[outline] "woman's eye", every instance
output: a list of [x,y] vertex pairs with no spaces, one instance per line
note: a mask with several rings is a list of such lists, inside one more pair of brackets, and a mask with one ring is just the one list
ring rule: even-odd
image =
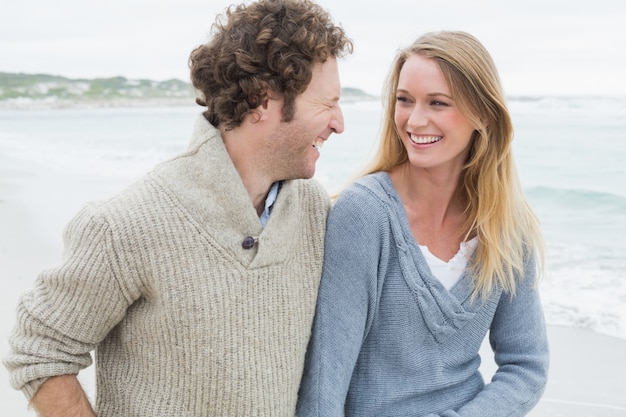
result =
[[431,100],[431,105],[438,106],[447,106],[447,103],[441,102],[443,101],[434,100],[432,102]]
[[407,97],[401,96],[397,96],[396,99],[397,102],[405,103],[409,103],[410,101],[411,100]]

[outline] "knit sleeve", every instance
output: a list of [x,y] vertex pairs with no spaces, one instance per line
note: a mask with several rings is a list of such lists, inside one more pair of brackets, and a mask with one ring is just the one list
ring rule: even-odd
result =
[[48,377],[65,374],[75,374],[91,364],[91,351],[122,318],[131,301],[129,296],[122,290],[118,282],[119,271],[107,221],[96,213],[93,206],[87,206],[71,221],[66,229],[64,254],[59,265],[43,271],[38,277],[32,289],[21,297],[17,309],[17,322],[9,340],[11,350],[4,362],[10,374],[11,384],[15,389],[21,389],[29,400]]
[[490,342],[494,353],[497,370],[492,379],[474,399],[456,411],[446,411],[440,417],[474,417],[525,416],[539,401],[544,391],[548,376],[549,352],[545,323],[538,290],[535,284],[536,270],[535,260],[531,256],[526,263],[526,277],[519,282],[514,296],[503,294],[496,311],[490,330]]
[[319,416],[328,417],[344,415],[344,406],[354,367],[378,298],[377,286],[379,263],[383,241],[378,225],[384,217],[382,211],[370,206],[362,197],[363,193],[353,192],[353,188],[345,191],[339,198],[329,214],[325,243],[324,264],[312,334],[306,359],[303,380],[301,386],[297,413],[298,417]]

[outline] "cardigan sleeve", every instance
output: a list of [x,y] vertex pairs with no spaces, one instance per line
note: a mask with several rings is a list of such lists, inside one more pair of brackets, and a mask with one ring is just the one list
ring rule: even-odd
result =
[[300,391],[297,413],[298,417],[318,416],[328,417],[344,415],[344,406],[354,367],[373,314],[376,309],[379,261],[385,240],[376,224],[383,217],[375,218],[377,210],[366,203],[352,188],[345,191],[339,198],[329,214],[325,243],[324,264],[312,334],[306,357],[305,368]]
[[534,258],[530,257],[525,265],[526,277],[518,284],[515,296],[503,294],[498,305],[490,330],[489,339],[495,358],[497,370],[492,379],[475,398],[456,411],[449,410],[441,414],[441,417],[476,417],[525,416],[539,401],[544,391],[547,382],[549,362],[549,351],[546,328],[538,290],[535,284],[536,268]]
[[106,335],[122,318],[131,301],[129,295],[123,291],[118,282],[119,271],[110,236],[110,229],[105,219],[95,213],[92,206],[87,206],[70,222],[65,232],[65,247],[62,261],[58,266],[42,271],[32,289],[21,297],[17,309],[17,322],[9,340],[11,350],[3,362],[9,371],[12,386],[23,391],[29,400],[45,380],[54,375],[75,374],[91,364],[91,352]]

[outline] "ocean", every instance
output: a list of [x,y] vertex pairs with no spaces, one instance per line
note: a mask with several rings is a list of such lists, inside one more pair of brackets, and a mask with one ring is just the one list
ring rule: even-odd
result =
[[[547,322],[552,324],[581,327],[626,340],[626,98],[587,97],[548,98],[512,98],[508,100],[515,127],[514,151],[523,186],[530,203],[539,217],[548,247],[547,272],[540,286]],[[0,110],[0,154],[12,161],[12,169],[24,172],[18,177],[10,179],[12,187],[40,234],[39,238],[61,251],[61,230],[85,201],[108,197],[139,177],[157,163],[185,148],[200,107],[182,107],[58,109],[48,110]],[[342,135],[333,135],[325,145],[318,163],[316,177],[332,192],[337,190],[362,166],[375,150],[381,116],[381,103],[374,101],[342,103],[347,128]],[[1,276],[4,286],[13,277]]]

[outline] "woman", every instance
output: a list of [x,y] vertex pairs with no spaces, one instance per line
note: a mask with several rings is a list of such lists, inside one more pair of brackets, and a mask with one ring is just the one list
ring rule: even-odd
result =
[[[387,109],[379,152],[365,175],[340,194],[328,219],[323,276],[298,407],[298,416],[465,416],[523,416],[539,401],[547,380],[548,350],[544,320],[536,284],[543,257],[543,242],[536,219],[524,198],[511,154],[512,126],[497,72],[488,52],[473,36],[462,32],[439,32],[424,35],[398,55],[388,81]],[[479,370],[479,347],[488,333],[498,369],[490,383],[485,384]]]

